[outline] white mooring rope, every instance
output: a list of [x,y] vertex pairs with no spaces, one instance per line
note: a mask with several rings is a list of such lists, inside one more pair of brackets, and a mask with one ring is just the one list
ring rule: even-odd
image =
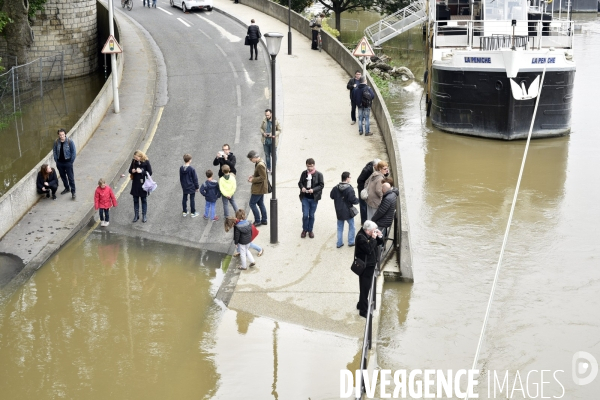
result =
[[[510,212],[504,237],[495,274],[481,331],[472,367],[471,369],[475,370],[477,366],[480,353],[492,304],[493,303],[494,295],[498,280],[504,252],[507,243],[515,207],[528,152],[533,128],[537,112],[546,71],[546,63],[544,67],[531,123],[528,135],[518,179],[515,190]],[[466,393],[465,400],[469,399],[468,390]]]

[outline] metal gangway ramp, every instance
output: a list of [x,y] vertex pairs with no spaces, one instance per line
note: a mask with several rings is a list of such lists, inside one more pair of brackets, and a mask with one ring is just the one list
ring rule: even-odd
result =
[[365,34],[374,45],[378,46],[387,41],[427,20],[427,14],[424,1],[416,0],[406,7],[392,14],[369,26],[365,30]]

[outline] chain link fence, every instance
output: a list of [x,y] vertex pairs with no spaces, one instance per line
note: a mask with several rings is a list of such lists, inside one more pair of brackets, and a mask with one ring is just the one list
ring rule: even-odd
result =
[[[61,86],[64,88],[64,53],[59,53],[53,56],[42,57],[21,65],[14,66],[7,71],[0,74],[0,129],[14,116],[18,116],[22,111],[22,107],[26,104],[37,99],[43,98],[44,93]],[[9,56],[2,56],[2,64],[16,62],[16,58],[10,61]],[[65,113],[69,112],[65,109]]]

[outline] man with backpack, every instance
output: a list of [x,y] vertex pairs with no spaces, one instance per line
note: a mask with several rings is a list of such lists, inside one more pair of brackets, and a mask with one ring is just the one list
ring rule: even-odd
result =
[[351,123],[353,126],[356,122],[356,104],[354,103],[353,96],[353,92],[358,85],[359,85],[361,76],[362,76],[362,72],[360,70],[356,70],[355,75],[354,77],[349,80],[347,84],[347,88],[349,91],[350,98],[351,104],[351,119],[352,121]]
[[359,85],[353,90],[352,95],[353,102],[358,106],[359,135],[363,135],[363,120],[365,120],[364,132],[366,136],[371,136],[369,119],[373,99],[375,96],[374,91],[366,83],[366,76],[361,76]]
[[346,171],[342,173],[341,182],[332,189],[330,193],[330,198],[334,200],[334,204],[337,220],[337,240],[336,247],[340,248],[344,245],[343,240],[343,236],[344,222],[347,222],[349,227],[348,234],[348,243],[349,247],[354,247],[355,235],[354,217],[356,216],[357,211],[354,205],[359,204],[359,201],[356,196],[354,189],[350,183],[350,173]]

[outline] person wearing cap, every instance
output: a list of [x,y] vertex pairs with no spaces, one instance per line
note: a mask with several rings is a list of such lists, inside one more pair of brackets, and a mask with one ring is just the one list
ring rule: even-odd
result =
[[253,150],[248,153],[247,157],[251,162],[255,164],[254,174],[248,177],[248,182],[252,183],[251,190],[251,196],[249,204],[250,207],[254,216],[254,225],[256,226],[268,224],[267,219],[267,211],[264,202],[264,194],[268,194],[268,181],[266,164],[260,157],[256,151]]

